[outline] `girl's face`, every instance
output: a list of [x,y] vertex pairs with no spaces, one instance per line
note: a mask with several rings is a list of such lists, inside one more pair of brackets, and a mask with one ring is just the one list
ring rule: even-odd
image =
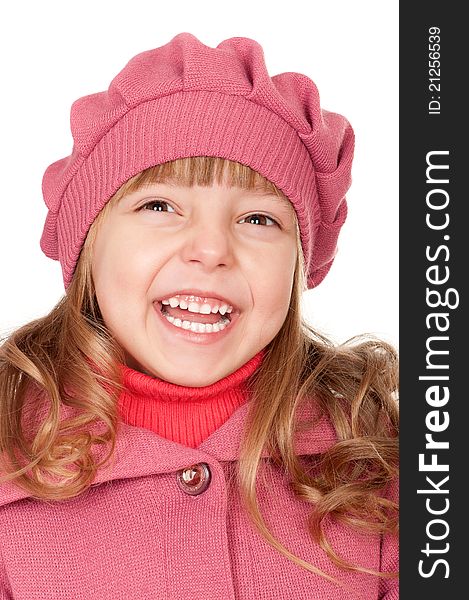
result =
[[[235,371],[269,343],[280,330],[288,312],[297,253],[295,215],[292,204],[278,197],[219,185],[186,187],[168,183],[158,183],[124,196],[110,211],[97,233],[93,249],[92,270],[98,303],[105,323],[125,352],[127,366],[179,385],[198,387],[210,384]],[[222,331],[215,332],[214,322],[226,321],[227,316],[231,320]],[[233,306],[223,316],[215,307],[225,304]],[[175,297],[185,301],[180,307],[166,301]],[[165,309],[170,319],[163,316]]]

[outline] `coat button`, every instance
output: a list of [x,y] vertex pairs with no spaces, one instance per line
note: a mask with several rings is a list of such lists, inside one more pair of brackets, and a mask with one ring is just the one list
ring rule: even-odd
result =
[[193,495],[198,495],[205,491],[210,483],[211,475],[208,465],[205,463],[198,463],[179,471],[177,475],[177,481],[179,486],[186,494]]

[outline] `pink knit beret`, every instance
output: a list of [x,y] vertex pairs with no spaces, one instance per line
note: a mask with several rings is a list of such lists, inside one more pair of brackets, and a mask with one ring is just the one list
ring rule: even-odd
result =
[[60,261],[65,287],[69,285],[88,230],[101,209],[123,183],[139,172],[151,166],[184,157],[206,155],[226,158],[249,166],[275,184],[290,200],[297,214],[303,250],[308,272],[307,288],[317,287],[329,270],[335,256],[338,235],[347,213],[345,195],[350,185],[354,143],[353,129],[344,116],[321,109],[317,86],[305,75],[290,71],[269,77],[261,45],[253,40],[242,36],[226,39],[213,48],[205,45],[190,33],[184,32],[173,37],[166,45],[135,55],[110,83],[108,90],[79,98],[71,105],[70,124],[74,143],[72,154],[53,163],[44,172],[42,188],[48,211],[40,242],[42,251],[50,258]]

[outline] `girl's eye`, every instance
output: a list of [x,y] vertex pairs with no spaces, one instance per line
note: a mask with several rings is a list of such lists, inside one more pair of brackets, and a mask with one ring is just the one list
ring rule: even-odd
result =
[[[258,214],[257,213],[248,216],[244,218],[241,222],[246,221],[246,220],[252,223],[252,221],[251,220],[255,218],[255,222],[256,220],[258,222],[252,224],[259,224],[259,221],[265,219],[272,222],[273,225],[277,225],[278,227],[278,223],[275,220],[270,217],[266,216],[268,215]],[[260,224],[263,224],[262,221]]]
[[[174,213],[174,210],[168,202],[161,200],[154,200],[149,202],[148,202],[141,206],[138,210],[143,210],[150,206],[152,206],[159,205],[159,207],[155,210],[154,208],[150,209],[156,212],[169,212],[173,211]],[[168,211],[160,208],[162,205],[170,208],[171,210],[172,211]]]
[[[142,205],[138,210],[143,210],[148,208],[146,207],[152,207],[151,210],[157,212],[175,212],[172,206],[168,202],[161,200],[152,200]],[[252,214],[244,218],[239,222],[244,222],[246,221],[252,224],[265,224],[264,220],[270,221],[273,225],[267,225],[270,226],[274,225],[278,226],[278,223],[272,218],[262,214],[256,213],[257,214]],[[160,208],[165,206],[170,209],[170,211]],[[253,222],[254,218],[256,222]],[[155,209],[155,205],[157,208]]]

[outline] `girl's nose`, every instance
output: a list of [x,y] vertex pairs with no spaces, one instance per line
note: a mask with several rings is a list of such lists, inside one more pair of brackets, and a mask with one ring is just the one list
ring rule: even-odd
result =
[[228,228],[214,218],[207,217],[204,221],[200,220],[182,232],[185,237],[183,244],[183,257],[185,262],[200,262],[206,269],[211,270],[219,266],[230,266],[233,261],[233,254],[232,239]]

